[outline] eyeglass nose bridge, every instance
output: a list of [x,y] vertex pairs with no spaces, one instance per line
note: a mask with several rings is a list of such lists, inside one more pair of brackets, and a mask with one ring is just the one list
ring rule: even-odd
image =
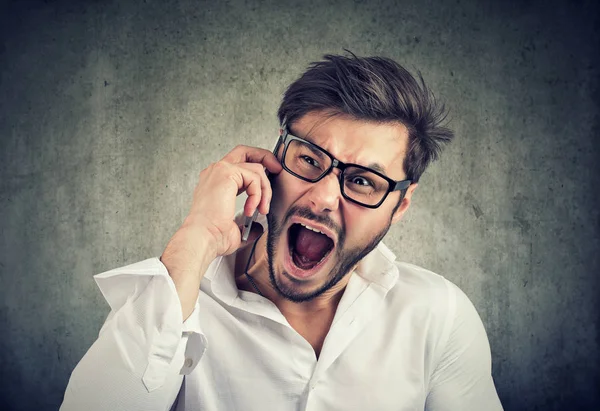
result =
[[346,164],[332,157],[330,157],[332,161],[331,165],[329,167],[326,172],[321,175],[317,181],[319,181],[323,179],[328,175],[333,172],[334,169],[336,168],[340,170],[340,173],[338,177],[340,184],[340,188],[343,192],[343,173],[347,166]]
[[[343,197],[350,198],[345,192],[344,183],[344,174],[345,170],[348,166],[348,165],[336,159],[331,156],[332,162],[327,171],[321,175],[315,183],[322,180],[331,173],[332,173],[335,168],[339,169],[341,171],[337,177],[338,182],[340,191]],[[354,201],[356,200],[351,200]]]

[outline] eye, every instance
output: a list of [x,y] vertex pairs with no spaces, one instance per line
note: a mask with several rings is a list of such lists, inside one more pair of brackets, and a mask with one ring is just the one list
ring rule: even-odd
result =
[[373,185],[373,183],[369,180],[368,179],[361,176],[355,176],[350,179],[350,181],[351,183],[356,185],[368,187],[372,187]]
[[319,161],[317,161],[311,157],[306,155],[299,156],[303,161],[312,166],[317,168],[320,166],[318,162]]

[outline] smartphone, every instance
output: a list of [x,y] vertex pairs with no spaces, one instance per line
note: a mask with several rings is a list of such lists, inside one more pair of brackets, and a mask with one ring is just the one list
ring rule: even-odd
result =
[[[258,216],[258,210],[257,208],[251,217],[245,216],[242,234],[242,241],[245,242],[247,241],[251,230],[252,225],[256,220]],[[278,139],[276,144],[273,150],[273,153],[276,157],[278,151],[281,144],[281,135]],[[269,172],[265,170],[268,178]]]

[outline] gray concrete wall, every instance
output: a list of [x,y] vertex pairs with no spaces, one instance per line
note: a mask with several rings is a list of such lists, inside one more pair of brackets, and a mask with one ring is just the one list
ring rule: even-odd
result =
[[459,137],[423,178],[407,218],[391,230],[387,241],[401,258],[439,272],[463,288],[478,308],[489,334],[493,355],[493,375],[506,410],[600,410],[598,304],[600,262],[599,167],[599,20],[594,1],[329,1],[147,1],[3,1],[0,22],[0,218],[0,407],[4,410],[54,410],[60,403],[70,372],[97,336],[108,309],[92,279],[92,274],[159,254],[186,214],[199,171],[238,143],[271,147],[278,131],[275,114],[283,89],[313,60],[328,52],[340,53],[346,47],[360,55],[386,55],[421,73],[452,109],[451,124]]

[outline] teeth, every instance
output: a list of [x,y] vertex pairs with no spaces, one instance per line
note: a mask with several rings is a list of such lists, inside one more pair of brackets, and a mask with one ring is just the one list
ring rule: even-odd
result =
[[322,234],[325,234],[320,231],[316,229],[302,223],[299,224],[306,228],[312,231]]

